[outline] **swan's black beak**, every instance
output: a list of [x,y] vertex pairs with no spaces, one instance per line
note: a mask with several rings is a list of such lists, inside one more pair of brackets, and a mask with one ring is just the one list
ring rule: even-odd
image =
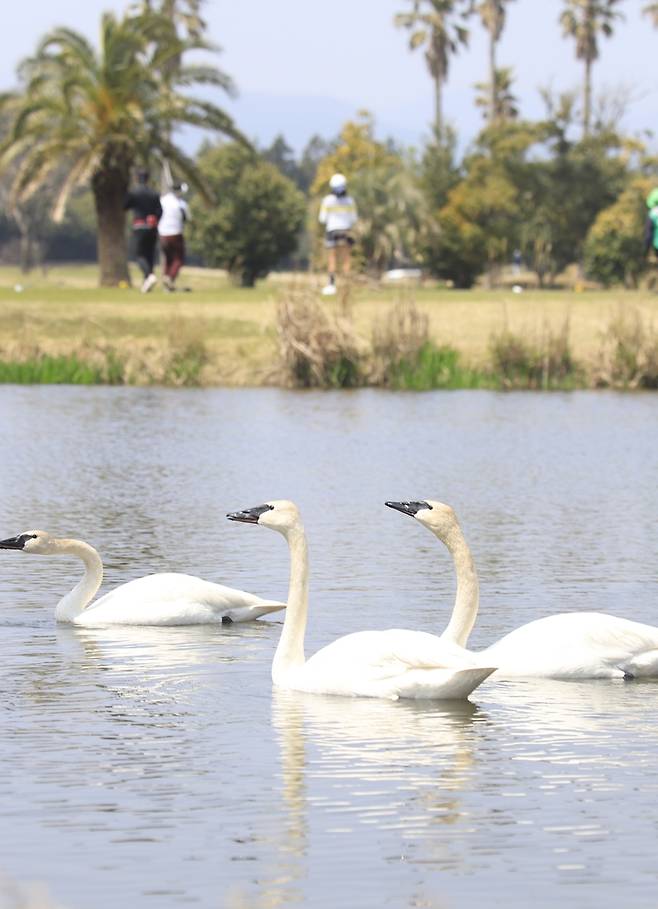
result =
[[23,549],[27,538],[26,535],[20,535],[0,541],[0,549],[21,550]]
[[389,501],[385,502],[386,506],[399,511],[410,516],[415,517],[418,511],[425,509],[431,510],[431,506],[426,501],[410,501],[396,502]]
[[257,524],[261,515],[268,511],[273,509],[272,505],[265,504],[260,506],[230,513],[226,515],[229,520],[239,522],[246,523]]

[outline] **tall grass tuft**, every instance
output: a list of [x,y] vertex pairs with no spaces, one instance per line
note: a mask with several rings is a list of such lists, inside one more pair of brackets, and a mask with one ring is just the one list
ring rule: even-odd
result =
[[459,352],[447,346],[437,346],[429,338],[429,317],[420,311],[412,299],[403,299],[394,304],[373,329],[371,377],[372,384],[385,386],[393,389],[420,390],[481,387],[487,383],[485,375],[461,366]]
[[658,334],[652,324],[645,323],[639,311],[635,309],[625,313],[620,310],[603,335],[598,363],[595,369],[595,383],[600,387],[608,387],[628,389],[658,389]]
[[463,366],[458,351],[448,346],[436,346],[429,341],[415,353],[414,358],[404,358],[391,365],[388,376],[388,388],[423,391],[435,389],[467,389],[492,387],[492,380],[485,373]]
[[114,351],[108,351],[104,362],[89,362],[79,358],[76,354],[55,356],[41,353],[29,359],[16,361],[0,360],[0,383],[37,384],[68,384],[85,385],[108,384],[123,384],[123,365]]
[[320,304],[312,293],[302,290],[291,290],[279,303],[277,310],[277,331],[280,357],[286,383],[295,387],[352,388],[364,384],[364,346],[356,333],[349,309],[342,303],[343,315],[334,314],[327,304]]
[[555,333],[546,326],[540,339],[534,342],[513,333],[508,329],[492,337],[490,344],[491,369],[494,378],[503,388],[528,389],[568,389],[576,387],[581,379],[581,370],[572,355],[569,334],[569,323],[567,319],[561,329]]

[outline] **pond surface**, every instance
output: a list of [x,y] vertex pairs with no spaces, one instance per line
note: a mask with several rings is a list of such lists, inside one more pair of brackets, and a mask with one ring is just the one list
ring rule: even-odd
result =
[[[54,604],[80,576],[76,561],[0,552],[0,871],[21,882],[40,880],[67,909],[202,907],[350,907],[482,907],[504,900],[508,907],[655,907],[658,893],[658,683],[487,682],[463,705],[397,703],[272,693],[269,673],[281,619],[228,628],[76,630],[54,624]],[[0,538],[35,527],[87,539],[105,556],[106,589],[151,571],[182,570],[275,598],[286,598],[288,561],[284,540],[261,528],[228,523],[225,512],[285,496],[299,503],[310,538],[312,579],[307,654],[345,632],[403,626],[441,633],[455,592],[451,563],[439,543],[418,524],[383,507],[384,499],[438,498],[455,506],[475,556],[481,580],[481,614],[470,644],[481,647],[520,624],[550,612],[595,609],[658,625],[658,395],[441,393],[300,393],[276,391],[2,387],[0,391]]]

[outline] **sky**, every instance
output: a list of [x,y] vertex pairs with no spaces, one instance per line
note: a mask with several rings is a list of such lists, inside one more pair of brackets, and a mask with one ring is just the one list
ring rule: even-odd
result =
[[[421,52],[408,52],[405,33],[393,26],[393,14],[410,6],[409,0],[244,0],[240,3],[206,0],[205,15],[209,25],[209,37],[223,48],[215,62],[233,78],[240,93],[235,101],[222,96],[214,99],[230,113],[244,133],[266,146],[280,131],[297,152],[313,134],[333,138],[344,121],[363,108],[375,115],[378,135],[416,146],[427,136],[433,108],[432,87]],[[575,59],[573,42],[561,38],[558,20],[562,0],[514,0],[509,5],[507,25],[499,48],[499,65],[514,67],[515,89],[524,116],[539,117],[544,112],[538,88],[549,85],[556,91],[579,87],[582,67]],[[601,41],[601,58],[594,67],[595,90],[623,87],[630,99],[623,126],[633,134],[658,129],[658,32],[640,12],[649,0],[623,0],[621,7],[627,20],[619,24],[612,39]],[[128,4],[120,0],[22,0],[5,18],[0,36],[0,91],[14,85],[16,64],[33,50],[39,37],[52,26],[63,24],[77,29],[94,39],[102,10],[122,11]],[[474,17],[469,48],[453,60],[444,100],[446,118],[456,127],[463,146],[476,134],[483,120],[474,106],[474,83],[487,80],[485,34]]]

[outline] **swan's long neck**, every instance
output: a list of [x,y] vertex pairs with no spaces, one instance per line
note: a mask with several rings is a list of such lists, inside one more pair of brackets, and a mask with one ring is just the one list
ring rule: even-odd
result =
[[56,620],[64,622],[71,621],[82,612],[95,596],[102,582],[103,576],[103,567],[99,553],[90,545],[81,541],[70,539],[61,539],[54,542],[56,547],[52,550],[54,554],[76,556],[83,562],[85,570],[82,578],[72,591],[61,599],[56,608]]
[[272,677],[275,684],[290,670],[301,667],[305,663],[304,640],[307,620],[308,600],[308,553],[306,537],[303,526],[299,525],[288,532],[287,539],[290,551],[290,577],[288,598],[283,629],[272,665]]
[[456,526],[450,532],[447,538],[443,541],[452,555],[457,579],[457,590],[452,614],[449,624],[441,636],[465,648],[477,616],[479,604],[479,582],[469,547],[460,529]]

